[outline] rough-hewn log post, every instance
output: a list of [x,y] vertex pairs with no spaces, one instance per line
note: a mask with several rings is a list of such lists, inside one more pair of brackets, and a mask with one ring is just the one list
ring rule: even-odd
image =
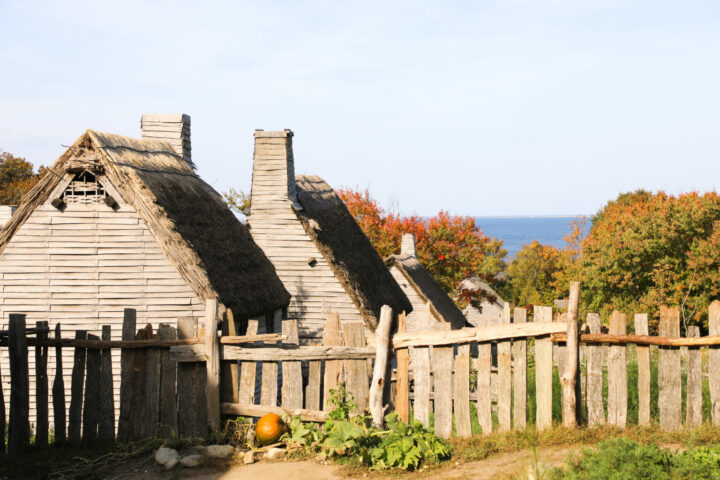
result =
[[[399,418],[406,423],[409,422],[409,414],[410,410],[409,399],[409,348],[396,349],[397,367],[396,394],[395,403],[395,408]],[[406,330],[406,316],[403,311],[398,317],[398,322],[397,333],[404,333]]]
[[211,432],[218,432],[220,428],[220,358],[218,332],[219,319],[218,310],[218,303],[217,299],[206,299],[205,326],[205,342],[207,379],[206,388],[207,413],[208,427]]
[[566,343],[567,362],[562,380],[563,396],[562,412],[563,424],[566,427],[574,427],[578,425],[577,410],[576,388],[578,373],[579,350],[578,337],[578,317],[580,286],[580,282],[571,282],[568,306],[567,319],[567,326],[568,324]]
[[387,380],[386,376],[387,366],[391,343],[390,340],[390,335],[392,323],[392,309],[385,304],[381,309],[380,321],[376,330],[376,355],[372,380],[369,393],[369,405],[374,425],[380,428],[384,426],[384,414],[385,408],[383,400],[384,387]]
[[[711,416],[713,425],[720,426],[720,347],[710,347],[708,355],[708,367],[709,385],[711,401]],[[720,335],[720,301],[716,300],[710,304],[708,311],[709,336]]]

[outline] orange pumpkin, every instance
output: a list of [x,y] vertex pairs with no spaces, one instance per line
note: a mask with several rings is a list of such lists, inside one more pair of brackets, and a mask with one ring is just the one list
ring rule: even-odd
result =
[[255,429],[256,439],[261,446],[268,445],[276,442],[286,430],[286,426],[282,419],[276,414],[271,413],[265,415],[258,420]]

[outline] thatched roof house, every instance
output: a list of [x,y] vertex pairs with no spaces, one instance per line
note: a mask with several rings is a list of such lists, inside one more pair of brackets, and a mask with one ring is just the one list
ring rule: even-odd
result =
[[477,308],[469,304],[463,311],[464,316],[471,325],[476,327],[488,325],[502,324],[502,313],[506,302],[485,282],[475,275],[461,281],[460,288],[467,290],[484,292],[486,297]]
[[[460,310],[433,277],[429,274],[418,260],[415,245],[415,239],[413,234],[405,234],[402,238],[400,255],[390,255],[385,261],[393,276],[405,293],[413,305],[413,312],[407,316],[406,323],[407,331],[413,331],[431,329],[461,329],[468,323]],[[431,325],[419,325],[420,313],[429,306],[431,317],[435,320]]]
[[281,279],[292,295],[287,317],[297,319],[301,343],[313,343],[322,339],[322,330],[328,309],[332,309],[340,314],[341,322],[363,322],[369,332],[374,331],[378,322],[381,306],[388,304],[396,313],[412,311],[412,306],[385,266],[382,260],[343,202],[329,185],[319,177],[302,175],[295,177],[292,143],[293,134],[290,130],[269,132],[258,130],[255,134],[255,143],[251,213],[248,220],[253,237],[273,263]]
[[221,307],[232,310],[236,321],[276,312],[286,307],[290,298],[271,263],[252,239],[247,229],[226,206],[219,194],[196,174],[190,160],[190,117],[183,115],[144,115],[142,140],[88,130],[50,167],[50,171],[26,196],[0,234],[0,318],[7,318],[7,312],[27,312],[29,321],[48,320],[51,328],[59,321],[66,336],[73,330],[82,328],[98,335],[102,324],[111,324],[114,339],[120,339],[124,307],[137,309],[137,324],[165,322],[174,325],[179,317],[197,317],[202,325],[206,298],[218,298]]

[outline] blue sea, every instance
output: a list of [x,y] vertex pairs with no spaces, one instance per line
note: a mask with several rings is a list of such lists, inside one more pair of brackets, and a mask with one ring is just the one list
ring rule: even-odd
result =
[[500,239],[504,241],[504,247],[508,252],[508,259],[512,258],[516,252],[520,250],[522,246],[536,240],[543,244],[561,247],[565,245],[563,238],[570,230],[570,225],[577,217],[572,215],[567,217],[476,217],[476,223],[486,235]]

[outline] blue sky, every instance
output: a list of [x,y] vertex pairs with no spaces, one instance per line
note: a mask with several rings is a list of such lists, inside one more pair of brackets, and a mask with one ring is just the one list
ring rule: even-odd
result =
[[39,164],[49,164],[87,128],[139,137],[140,114],[180,112],[192,115],[193,157],[202,176],[217,189],[250,189],[253,129],[294,129],[296,172],[322,175],[332,186],[365,186],[383,204],[404,213],[433,214],[442,209],[465,215],[545,215],[593,213],[617,193],[640,188],[673,192],[717,189],[720,173],[720,2],[559,0],[296,2],[7,1],[0,0],[0,148]]

